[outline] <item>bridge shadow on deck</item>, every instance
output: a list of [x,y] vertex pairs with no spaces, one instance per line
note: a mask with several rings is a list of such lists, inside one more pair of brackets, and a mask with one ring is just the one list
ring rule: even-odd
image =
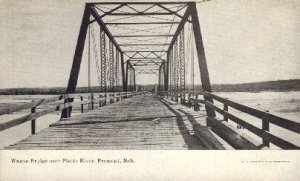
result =
[[183,119],[182,115],[181,115],[168,104],[173,104],[173,103],[161,101],[168,109],[176,115],[176,119],[177,121],[178,127],[183,137],[185,142],[188,146],[188,149],[197,150],[207,150],[208,148],[195,136],[197,135],[191,135],[189,130],[188,129],[186,125],[183,121]]

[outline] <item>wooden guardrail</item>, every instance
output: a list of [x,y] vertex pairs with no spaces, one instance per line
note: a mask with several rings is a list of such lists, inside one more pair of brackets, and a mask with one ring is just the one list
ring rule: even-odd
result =
[[[224,121],[230,120],[241,126],[245,128],[256,135],[262,138],[263,145],[269,147],[271,143],[283,149],[300,149],[300,147],[285,140],[277,136],[270,133],[270,123],[285,129],[300,134],[300,123],[283,118],[269,113],[270,112],[263,111],[243,105],[239,103],[229,100],[208,92],[197,92],[197,94],[193,94],[188,92],[179,92],[184,99],[182,103],[186,106],[190,107],[194,107],[195,111],[199,110],[199,104],[204,104],[210,109],[214,110],[222,115],[223,115]],[[231,113],[229,113],[229,107],[233,108],[237,110],[255,117],[261,119],[262,128],[259,128],[240,118],[239,118]],[[206,96],[211,98],[215,101],[217,101],[223,104],[223,109],[210,102],[202,99],[198,99],[198,95]],[[171,97],[177,95],[171,94],[166,93]],[[187,101],[185,100],[188,93]]]
[[[168,98],[170,97],[172,101],[178,102],[180,99],[180,103],[184,105],[186,105],[188,102],[188,100],[192,94],[196,99],[199,95],[201,95],[205,94],[201,91],[160,91],[159,90],[158,95],[165,96]],[[197,109],[196,107],[195,109]]]
[[[76,106],[80,106],[81,113],[85,112],[84,111],[84,105],[90,105],[90,109],[94,109],[96,101],[99,107],[106,105],[106,102],[114,103],[115,101],[117,102],[127,98],[141,94],[141,92],[113,92],[109,93],[97,93],[89,94],[92,96],[88,96],[85,101],[86,96],[79,94],[68,94],[60,95],[45,99],[43,99],[20,105],[15,105],[3,108],[0,109],[0,115],[10,114],[21,111],[30,109],[30,114],[13,119],[0,124],[0,131],[8,129],[26,122],[31,120],[31,133],[35,135],[36,129],[36,119],[40,117],[56,111],[70,107]],[[66,102],[71,98],[79,98],[80,102]],[[37,112],[37,108],[40,106],[44,106],[46,105],[50,107]]]

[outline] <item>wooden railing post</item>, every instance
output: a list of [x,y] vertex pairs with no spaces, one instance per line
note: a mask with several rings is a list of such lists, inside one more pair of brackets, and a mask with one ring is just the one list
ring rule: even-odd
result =
[[185,105],[185,92],[184,92],[180,94],[180,101],[182,105]]
[[[36,119],[32,119],[34,120],[31,120],[31,134],[35,134],[36,132]],[[31,114],[35,113],[36,111],[36,107],[32,107],[31,110]]]
[[91,108],[93,111],[94,107],[94,97],[92,93],[91,95]]
[[175,94],[174,90],[171,94],[171,100],[174,101],[175,101]]
[[99,95],[99,107],[102,107],[102,99],[101,101],[102,95]]
[[107,94],[105,93],[104,95],[103,106],[107,106],[106,105]]
[[197,94],[195,98],[196,100],[194,103],[194,111],[199,111],[200,109],[199,108],[200,106],[198,102],[197,103],[198,97],[198,96]]
[[[263,118],[265,119],[262,119],[262,130],[267,131],[269,131],[269,122],[267,118]],[[262,141],[263,141],[263,145],[268,146],[266,147],[270,147],[270,142],[266,140],[263,138]],[[268,112],[270,111],[265,111]]]
[[[69,118],[70,116],[70,110],[71,110],[69,106],[68,107],[69,99],[71,99],[65,96],[67,95],[64,95],[64,108],[66,112],[65,113],[66,115],[62,118]],[[68,106],[66,109],[66,104]]]
[[81,104],[81,113],[85,112],[84,111],[84,106],[82,102],[83,102],[83,96],[80,96]]
[[114,94],[110,94],[110,104],[114,103],[114,95],[116,94],[112,93]]
[[191,94],[189,92],[188,97],[188,107],[191,108]]
[[[227,112],[228,112],[228,105],[225,103],[224,102],[223,110]],[[224,121],[227,121],[228,123],[228,117],[224,115],[223,117]],[[229,99],[227,98],[226,98],[227,100]]]

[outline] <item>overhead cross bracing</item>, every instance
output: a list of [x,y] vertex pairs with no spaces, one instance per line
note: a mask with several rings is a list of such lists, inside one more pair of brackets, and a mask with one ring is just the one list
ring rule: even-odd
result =
[[[126,3],[92,3],[91,7],[96,17],[100,18],[102,23],[110,33],[111,37],[121,51],[124,52],[124,63],[129,63],[134,67],[145,70],[138,73],[138,74],[145,73],[153,73],[153,71],[147,71],[147,66],[159,68],[163,62],[167,60],[167,51],[169,47],[188,6],[187,2],[174,2],[176,3],[161,2],[145,3],[147,2],[137,3],[132,2]],[[97,21],[95,17],[90,23],[94,23]]]
[[[194,71],[199,71],[189,68],[195,65],[193,59],[197,59],[203,91],[211,92],[211,88],[208,73],[199,21],[196,6],[196,2],[113,2],[87,3],[84,11],[71,71],[66,93],[74,93],[76,89],[79,71],[84,47],[87,34],[90,49],[90,28],[96,27],[95,31],[100,36],[92,35],[92,39],[94,44],[93,48],[97,65],[98,77],[102,92],[112,92],[123,89],[123,91],[136,91],[136,76],[142,74],[153,74],[158,76],[158,91],[170,91],[173,96],[177,99],[179,98],[184,101],[183,95],[179,92],[185,91],[188,78],[187,72],[191,74],[192,80],[194,80]],[[72,110],[64,110],[62,116],[65,117]],[[212,101],[210,97],[205,97],[205,100]],[[207,111],[209,115],[214,115],[214,112]],[[88,62],[90,62],[90,51],[89,50]],[[188,83],[194,85],[194,81],[190,82]]]

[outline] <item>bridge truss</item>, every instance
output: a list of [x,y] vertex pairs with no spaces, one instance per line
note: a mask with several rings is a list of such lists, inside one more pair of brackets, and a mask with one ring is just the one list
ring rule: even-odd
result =
[[[154,74],[158,76],[158,87],[159,91],[169,91],[177,102],[179,97],[181,101],[186,101],[182,93],[186,90],[187,70],[188,67],[194,67],[193,60],[196,56],[198,62],[201,82],[203,91],[211,92],[211,88],[206,61],[197,10],[195,2],[104,2],[86,3],[83,16],[68,84],[66,93],[75,93],[84,48],[86,43],[88,42],[89,52],[88,58],[90,63],[91,49],[94,50],[99,84],[101,92],[130,91],[136,91],[136,76],[143,74]],[[69,117],[71,112],[70,108],[63,110],[62,117]],[[213,116],[216,114],[211,109],[207,109],[207,114]],[[191,72],[191,79],[194,80],[194,68]],[[212,99],[208,97],[203,97],[208,101],[212,102]],[[85,38],[88,34],[88,41]],[[73,102],[71,98],[68,102]],[[89,46],[93,44],[92,48]]]

